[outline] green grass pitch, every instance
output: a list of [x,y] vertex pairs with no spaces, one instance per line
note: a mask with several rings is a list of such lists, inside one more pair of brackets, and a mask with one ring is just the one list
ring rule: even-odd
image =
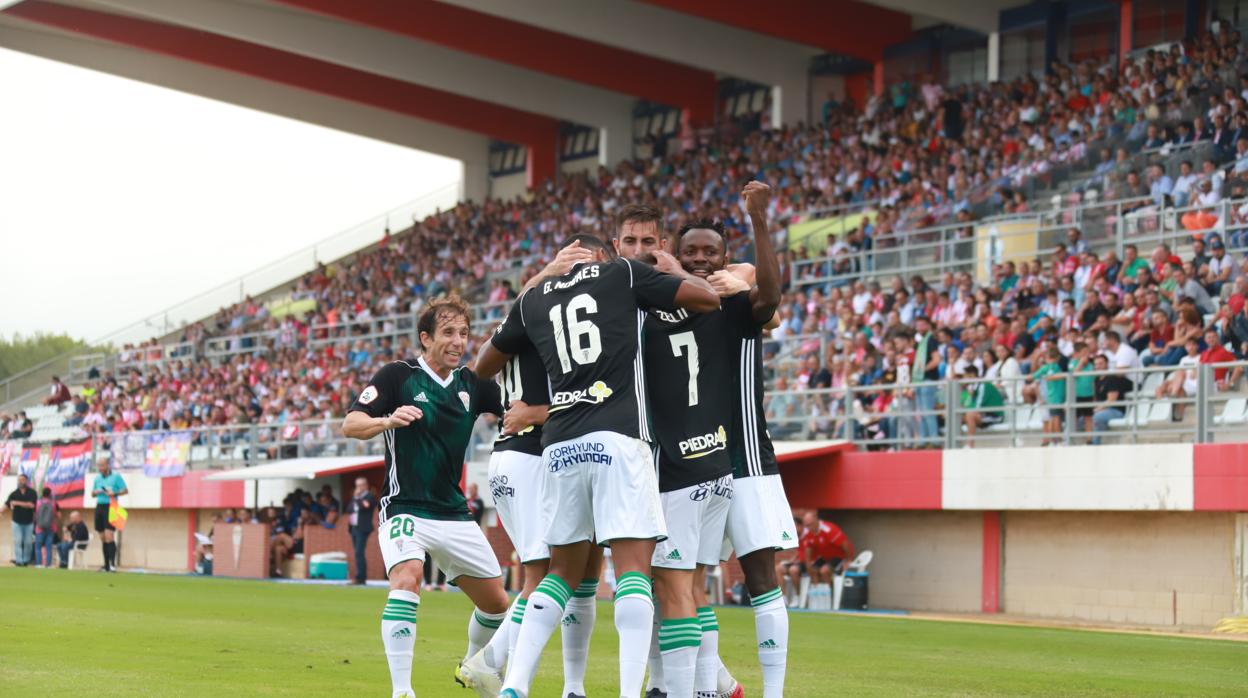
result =
[[[390,696],[388,676],[379,638],[379,618],[386,594],[382,589],[290,585],[219,579],[0,568],[0,696]],[[792,613],[787,696],[879,695],[1248,695],[1248,643],[1023,627],[796,613]],[[421,698],[476,696],[452,683],[453,670],[465,649],[469,602],[461,593],[424,593],[420,609],[413,684]],[[723,657],[751,695],[759,695],[761,676],[756,662],[752,615],[747,608],[719,608]],[[592,647],[588,689],[591,696],[609,696],[616,690],[615,636],[609,604],[600,604]],[[556,695],[562,681],[558,638],[552,638],[534,687],[533,698]]]

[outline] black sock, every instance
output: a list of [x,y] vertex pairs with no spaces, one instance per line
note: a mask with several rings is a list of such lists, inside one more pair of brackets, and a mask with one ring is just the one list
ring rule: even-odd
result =
[[111,568],[115,566],[116,545],[115,542],[104,543],[104,548],[105,566]]

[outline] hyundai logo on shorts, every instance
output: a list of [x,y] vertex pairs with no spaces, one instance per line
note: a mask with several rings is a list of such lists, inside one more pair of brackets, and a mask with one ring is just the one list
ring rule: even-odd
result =
[[555,473],[576,464],[592,464],[611,465],[613,457],[605,453],[605,445],[597,442],[579,442],[553,448],[547,455],[549,472]]

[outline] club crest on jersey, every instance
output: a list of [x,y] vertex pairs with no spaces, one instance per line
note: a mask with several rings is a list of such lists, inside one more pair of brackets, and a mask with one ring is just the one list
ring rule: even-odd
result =
[[466,411],[469,409],[470,401],[470,395],[465,391],[459,391],[458,395]]
[[691,437],[679,443],[682,459],[693,459],[703,457],[715,452],[726,449],[727,445],[727,435],[724,427],[721,424],[716,432]]
[[596,381],[588,389],[556,392],[552,397],[550,411],[565,409],[577,403],[600,404],[613,394],[613,390],[602,381]]
[[595,264],[583,268],[574,275],[568,279],[564,280],[547,281],[543,283],[543,293],[545,294],[557,290],[563,290],[571,287],[586,279],[593,278],[598,278],[600,275],[600,269],[599,265]]
[[363,390],[358,399],[359,403],[365,405],[369,404],[375,400],[378,396],[378,391],[374,386],[370,385]]
[[674,324],[683,321],[689,317],[688,311],[682,309],[678,309],[674,312],[670,312],[656,308],[650,311],[660,320],[665,323]]

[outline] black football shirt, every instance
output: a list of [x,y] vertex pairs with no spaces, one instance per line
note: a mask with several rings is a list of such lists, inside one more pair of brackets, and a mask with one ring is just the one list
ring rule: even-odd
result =
[[683,310],[669,311],[657,309],[650,312],[645,325],[645,357],[653,428],[659,448],[659,483],[661,491],[669,492],[720,478],[734,472],[729,450],[729,434],[733,427],[736,398],[737,347],[741,338],[754,330],[748,291],[723,300],[721,310],[705,314],[693,314]]
[[497,350],[513,355],[521,353],[528,342],[536,348],[549,378],[551,395],[549,413],[542,435],[543,446],[564,442],[592,432],[607,431],[650,441],[651,437],[647,408],[644,359],[641,349],[645,311],[652,308],[672,309],[681,280],[639,262],[618,258],[610,261],[576,265],[568,274],[544,280],[519,298],[492,339]]
[[731,349],[734,355],[735,391],[733,427],[730,431],[729,451],[732,459],[734,479],[756,476],[779,474],[779,470],[765,419],[762,347],[762,324],[752,318],[752,310],[747,303],[744,311],[732,326],[750,328],[745,332],[734,338]]
[[[514,402],[522,402],[531,406],[549,405],[550,401],[548,378],[540,357],[530,343],[524,350],[509,359],[500,376],[504,407],[509,410]],[[496,452],[515,451],[537,456],[542,454],[542,425],[530,426],[518,434],[506,435],[502,433],[502,420],[499,420],[499,434],[493,447]]]

